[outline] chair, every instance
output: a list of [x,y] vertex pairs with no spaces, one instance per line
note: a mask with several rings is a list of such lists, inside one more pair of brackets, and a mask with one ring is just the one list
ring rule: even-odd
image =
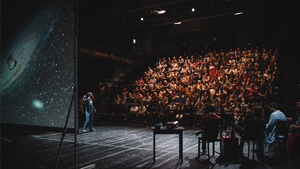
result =
[[275,153],[277,156],[277,145],[275,144],[283,143],[287,144],[286,145],[287,156],[289,156],[289,150],[288,139],[289,125],[289,121],[279,120],[276,121],[275,135],[275,139],[274,144]]
[[[209,120],[211,121],[209,123],[212,125],[206,126],[207,133],[215,133],[216,128],[217,128],[219,132],[217,137],[213,137],[209,134],[207,134],[207,136],[205,138],[201,136],[198,137],[198,159],[200,156],[200,146],[202,142],[200,141],[205,141],[207,142],[208,158],[210,159],[209,143],[213,142],[213,155],[214,157],[215,147],[215,142],[220,142],[220,150],[220,154],[222,154],[222,148],[221,150],[222,145],[221,144],[222,144],[221,140],[222,134],[223,123],[224,119],[220,118],[214,118]],[[221,157],[222,159],[222,156]]]
[[263,141],[264,131],[263,129],[262,129],[259,134],[256,135],[259,136],[255,138],[251,138],[245,139],[245,143],[246,141],[248,145],[248,159],[250,159],[250,150],[251,140],[252,142],[252,152],[253,152],[252,156],[252,160],[254,160],[254,156],[255,144],[257,141],[260,145],[260,150],[259,150],[262,156],[265,154],[263,154],[264,148],[263,144],[264,145]]

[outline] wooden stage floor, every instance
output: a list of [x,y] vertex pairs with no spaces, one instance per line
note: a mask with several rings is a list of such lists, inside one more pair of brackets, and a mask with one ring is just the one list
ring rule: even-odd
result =
[[[116,169],[129,168],[158,169],[174,169],[179,168],[184,169],[193,168],[218,168],[224,168],[228,169],[237,168],[271,168],[278,169],[299,168],[300,164],[300,156],[286,158],[275,156],[273,148],[266,156],[266,163],[263,165],[258,161],[256,155],[254,160],[247,161],[220,161],[220,157],[217,152],[209,161],[206,154],[197,159],[197,137],[194,135],[198,128],[187,128],[183,132],[183,162],[180,163],[178,149],[179,151],[178,135],[168,134],[170,135],[156,135],[156,161],[153,163],[153,133],[150,126],[134,126],[132,125],[122,126],[100,125],[95,127],[96,131],[82,134],[78,134],[78,160],[79,168],[99,168]],[[46,131],[35,129],[15,129],[9,130],[1,131],[1,169],[39,168],[43,169],[54,168],[57,154],[61,137],[61,132]],[[67,133],[64,140],[58,167],[60,169],[71,169],[75,168],[74,161],[74,134]],[[215,151],[219,152],[219,143],[216,143]],[[247,155],[247,143],[245,143],[245,155]]]

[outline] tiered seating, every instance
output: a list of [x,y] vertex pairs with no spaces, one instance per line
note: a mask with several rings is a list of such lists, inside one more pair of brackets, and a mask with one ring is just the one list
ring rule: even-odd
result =
[[121,93],[115,100],[116,113],[128,113],[127,121],[130,123],[134,122],[155,123],[177,120],[186,125],[199,125],[199,121],[205,112],[205,107],[209,104],[213,104],[216,106],[217,114],[226,119],[226,125],[235,121],[240,116],[251,111],[251,107],[255,105],[267,106],[274,96],[278,95],[279,77],[279,71],[277,66],[278,50],[264,47],[255,47],[234,50],[230,49],[226,54],[222,49],[213,52],[209,51],[203,55],[188,55],[164,59],[166,58],[159,59],[154,68],[149,67],[142,78],[136,81],[133,91],[125,92]]

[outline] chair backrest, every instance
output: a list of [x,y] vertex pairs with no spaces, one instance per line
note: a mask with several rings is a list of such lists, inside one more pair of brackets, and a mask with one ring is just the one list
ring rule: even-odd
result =
[[244,139],[247,140],[252,140],[261,141],[263,139],[265,126],[265,121],[263,119],[253,118],[249,118],[247,124],[249,124],[245,126],[244,131]]
[[275,138],[278,139],[286,139],[288,138],[289,126],[289,121],[279,120],[277,120],[276,123],[275,134]]
[[222,135],[223,121],[223,119],[221,118],[212,118],[214,119],[210,119],[209,122],[210,125],[207,126],[207,133],[206,135],[208,140],[215,139],[220,139]]

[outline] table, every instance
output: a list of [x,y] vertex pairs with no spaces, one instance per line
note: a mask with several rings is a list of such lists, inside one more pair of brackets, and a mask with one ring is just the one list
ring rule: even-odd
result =
[[155,127],[150,128],[153,130],[153,161],[155,161],[155,134],[179,134],[179,156],[182,162],[183,160],[183,139],[182,135],[184,128],[181,126],[176,127],[178,128],[168,129],[167,127],[163,127],[160,129],[155,129]]
[[239,150],[238,143],[238,138],[236,137],[226,136],[222,136],[221,142],[222,140],[222,145],[221,150],[222,148],[222,154],[221,154],[223,158],[223,160],[234,160],[238,159],[238,148]]

